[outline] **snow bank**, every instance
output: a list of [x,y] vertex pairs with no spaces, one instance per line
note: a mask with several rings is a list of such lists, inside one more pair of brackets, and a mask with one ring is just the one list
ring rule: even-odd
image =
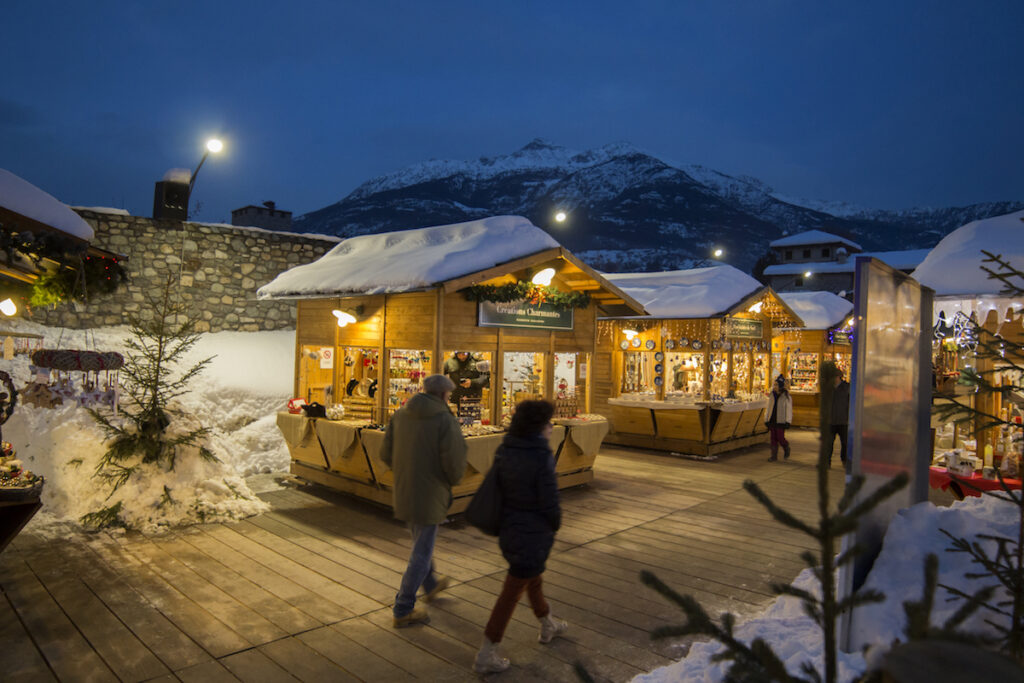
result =
[[[902,637],[905,621],[902,603],[908,600],[920,600],[922,593],[924,558],[930,552],[939,556],[939,582],[972,593],[986,582],[964,579],[964,573],[977,570],[966,554],[943,552],[951,543],[938,529],[945,529],[956,536],[973,538],[980,534],[992,534],[1016,538],[1016,507],[988,495],[955,503],[947,508],[924,502],[900,512],[891,522],[880,554],[864,587],[887,595],[884,602],[858,608],[853,631],[854,653],[839,653],[839,681],[852,681],[866,669],[866,661],[861,651],[873,647],[872,658]],[[819,670],[823,670],[820,629],[804,613],[799,599],[782,595],[761,615],[736,626],[738,639],[748,643],[759,637],[771,645],[792,674],[799,674],[803,661],[816,662]],[[724,679],[731,663],[710,661],[723,647],[716,642],[701,642],[692,645],[686,657],[678,662],[634,678],[634,683],[718,683]],[[932,624],[941,624],[961,606],[962,602],[946,602],[948,595],[941,587],[937,592],[932,617]],[[820,587],[809,570],[804,570],[792,584],[820,596]],[[965,629],[990,633],[995,631],[982,620],[993,617],[990,613],[977,614],[965,624]]]
[[817,330],[824,330],[835,326],[842,322],[852,313],[853,303],[831,292],[817,291],[815,292],[787,293],[778,294],[783,300],[803,321],[806,329]]
[[551,236],[520,216],[498,216],[464,223],[355,237],[344,240],[318,260],[286,271],[257,291],[258,298],[269,298],[308,295],[366,294],[391,293],[428,288],[445,281],[476,272],[559,245]]
[[[226,332],[202,334],[182,365],[186,367],[202,358],[216,356],[207,370],[194,381],[191,392],[181,397],[182,407],[212,431],[208,445],[221,463],[206,463],[193,458],[180,461],[173,473],[151,468],[142,481],[106,500],[107,490],[91,477],[104,450],[104,435],[85,410],[72,405],[49,410],[21,404],[3,428],[3,438],[13,443],[26,468],[47,477],[43,493],[44,508],[32,523],[32,530],[55,529],[54,522],[77,522],[81,515],[123,500],[127,519],[148,530],[198,521],[245,516],[263,511],[264,504],[254,499],[243,478],[252,474],[287,471],[290,458],[276,424],[276,414],[291,396],[294,346],[293,330],[254,333]],[[44,335],[47,347],[76,348],[123,352],[128,328],[107,328],[92,330],[59,330],[21,321],[12,324],[19,330]],[[20,389],[29,379],[29,359],[21,354],[5,365]],[[176,504],[159,507],[166,484]]]
[[66,205],[49,194],[5,169],[0,169],[0,206],[24,216],[86,241],[94,239],[94,231],[88,223]]
[[668,318],[700,318],[713,316],[725,312],[762,287],[760,283],[749,275],[731,266],[725,264],[711,267],[651,273],[608,273],[603,276],[641,304],[651,317]]

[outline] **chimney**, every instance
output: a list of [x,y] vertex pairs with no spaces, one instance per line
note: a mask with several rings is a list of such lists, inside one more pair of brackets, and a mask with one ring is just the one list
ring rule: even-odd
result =
[[165,174],[163,179],[155,184],[153,212],[153,219],[188,220],[189,186],[192,173],[187,169],[170,169]]

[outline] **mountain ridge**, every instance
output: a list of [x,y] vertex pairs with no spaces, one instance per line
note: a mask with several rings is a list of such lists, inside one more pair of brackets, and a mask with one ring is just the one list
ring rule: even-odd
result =
[[[725,261],[749,272],[770,241],[802,230],[821,229],[847,237],[874,251],[931,247],[952,230],[969,221],[1022,209],[1024,202],[990,202],[958,207],[874,210],[845,203],[794,199],[778,193],[757,177],[732,176],[704,166],[671,164],[624,141],[580,152],[537,138],[513,153],[469,160],[428,160],[367,180],[338,202],[298,217],[293,229],[343,237],[451,223],[504,214],[524,215],[594,267],[613,272],[686,268],[707,264],[712,248],[725,248]],[[559,225],[552,218],[558,208],[569,212],[569,220]]]

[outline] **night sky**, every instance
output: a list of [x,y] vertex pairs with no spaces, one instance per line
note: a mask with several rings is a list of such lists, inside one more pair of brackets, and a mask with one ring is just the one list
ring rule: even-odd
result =
[[631,2],[345,1],[331,2],[67,2],[4,0],[0,46],[0,165],[72,205],[121,207],[137,215],[151,215],[153,184],[171,167],[195,168],[207,136],[222,136],[227,149],[202,167],[193,197],[199,221],[229,221],[231,209],[272,199],[297,215],[337,202],[366,179],[430,158],[466,159],[510,153],[537,137],[580,150],[623,140],[673,164],[701,164],[732,175],[753,175],[786,195],[888,208],[1024,199],[1024,1],[819,2],[790,0]]

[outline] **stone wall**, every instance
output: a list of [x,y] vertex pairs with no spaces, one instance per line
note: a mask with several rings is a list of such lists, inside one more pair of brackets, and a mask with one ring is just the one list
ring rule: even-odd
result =
[[183,299],[191,304],[198,320],[198,331],[252,331],[295,328],[296,306],[292,301],[269,302],[256,300],[256,290],[288,268],[316,260],[338,242],[334,239],[272,232],[254,228],[153,219],[80,209],[78,213],[94,228],[96,235],[92,245],[128,257],[123,263],[129,274],[129,282],[115,294],[88,304],[62,304],[53,309],[34,309],[32,319],[43,324],[73,328],[99,327],[126,324],[131,315],[147,316],[146,294],[160,291],[169,275],[177,282]]

